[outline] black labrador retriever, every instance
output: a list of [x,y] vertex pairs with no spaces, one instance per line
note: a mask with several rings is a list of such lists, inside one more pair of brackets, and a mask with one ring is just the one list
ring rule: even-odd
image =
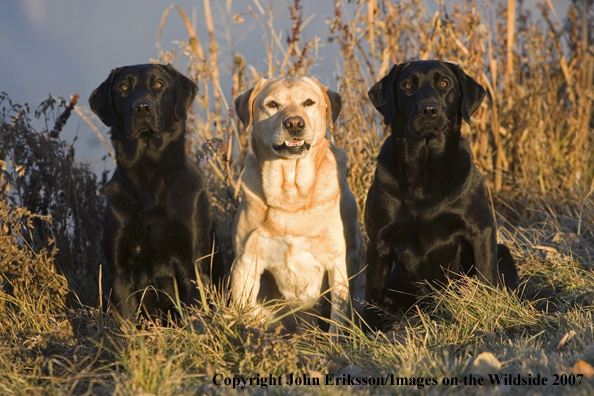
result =
[[107,286],[111,291],[111,301],[125,319],[134,319],[139,312],[151,317],[175,312],[173,302],[178,296],[186,305],[200,301],[197,285],[197,273],[205,286],[219,281],[224,272],[219,253],[212,257],[214,238],[209,202],[202,175],[198,167],[186,157],[185,139],[187,112],[195,97],[198,88],[192,81],[175,70],[171,65],[146,64],[115,68],[109,76],[92,94],[89,100],[91,108],[111,130],[111,138],[116,154],[117,167],[105,190],[108,200],[105,216],[103,248],[109,270]]
[[[484,89],[458,66],[450,63],[437,61],[415,61],[394,66],[388,74],[369,90],[368,94],[373,104],[383,116],[386,125],[390,125],[391,135],[385,141],[380,152],[374,181],[368,193],[365,214],[365,224],[369,239],[366,254],[366,301],[392,311],[406,310],[416,302],[418,297],[428,293],[427,282],[441,284],[461,273],[478,276],[481,280],[494,285],[504,284],[511,289],[516,289],[519,280],[514,261],[507,247],[496,244],[496,230],[480,173],[473,164],[469,144],[461,135],[461,121],[470,122],[470,117],[479,106],[485,95]],[[363,317],[372,329],[379,329],[382,322],[376,309],[367,307]]]

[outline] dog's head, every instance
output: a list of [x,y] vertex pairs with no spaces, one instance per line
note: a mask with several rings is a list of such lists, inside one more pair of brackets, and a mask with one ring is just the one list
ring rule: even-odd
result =
[[320,143],[326,136],[327,125],[332,129],[343,105],[339,94],[326,88],[313,78],[282,78],[274,80],[262,80],[254,87],[235,99],[235,111],[247,130],[253,124],[252,141],[254,152],[273,158],[281,158],[294,159],[304,157],[310,149]]
[[411,135],[426,139],[441,135],[446,131],[457,131],[462,119],[469,123],[470,117],[482,103],[485,93],[484,88],[469,76],[457,65],[446,62],[434,61],[415,61],[394,66],[389,73],[371,88],[368,94],[371,101],[376,108],[383,116],[386,125],[392,125],[392,133],[403,137]]
[[89,99],[90,106],[93,112],[98,115],[102,122],[109,127],[116,126],[112,129],[113,133],[121,133],[125,131],[125,136],[117,136],[121,138],[134,139],[145,138],[173,131],[173,124],[177,121],[185,121],[187,117],[187,110],[193,101],[198,89],[195,83],[181,74],[170,65],[145,64],[124,67],[113,69],[109,76],[91,95]]

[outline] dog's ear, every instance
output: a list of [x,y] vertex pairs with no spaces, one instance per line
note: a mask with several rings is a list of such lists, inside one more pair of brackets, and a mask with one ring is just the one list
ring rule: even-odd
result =
[[399,74],[406,64],[399,64],[393,66],[389,73],[373,86],[368,92],[368,96],[376,109],[383,115],[385,124],[390,125],[394,121],[397,102],[394,93],[393,86]]
[[478,108],[482,102],[486,94],[486,92],[482,86],[464,72],[461,67],[455,64],[449,63],[447,64],[457,77],[459,86],[460,98],[460,109],[462,117],[467,123],[470,123],[470,117]]
[[116,121],[116,114],[112,99],[111,88],[114,78],[122,68],[117,68],[112,70],[108,77],[99,87],[94,90],[89,98],[89,104],[91,109],[100,119],[106,126],[110,127],[114,125]]
[[311,79],[318,87],[323,94],[326,106],[327,121],[328,125],[331,129],[334,129],[334,125],[341,111],[342,107],[342,101],[340,93],[335,92],[320,84],[318,80],[312,77]]
[[176,82],[176,100],[174,110],[174,115],[177,121],[187,120],[187,111],[191,106],[198,91],[198,87],[194,82],[184,75],[178,72],[171,64],[167,64],[166,68],[171,77]]
[[235,99],[234,104],[235,110],[238,117],[241,121],[245,127],[245,131],[248,131],[251,126],[253,118],[253,104],[256,97],[258,93],[268,80],[262,78],[256,85],[256,86],[246,91]]

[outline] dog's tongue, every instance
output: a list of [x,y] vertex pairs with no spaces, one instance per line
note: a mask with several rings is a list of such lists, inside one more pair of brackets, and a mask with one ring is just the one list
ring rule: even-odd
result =
[[299,146],[303,145],[304,141],[302,140],[288,140],[284,142],[288,147],[292,147]]

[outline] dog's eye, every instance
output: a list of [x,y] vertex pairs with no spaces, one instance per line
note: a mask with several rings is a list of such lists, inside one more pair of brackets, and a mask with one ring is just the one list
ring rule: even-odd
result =
[[159,81],[158,80],[155,84],[155,88],[159,89],[162,88],[163,84]]
[[120,90],[123,92],[126,92],[129,88],[127,84],[123,84],[120,86]]
[[449,85],[448,81],[444,80],[443,79],[440,83],[440,87],[443,88],[449,87],[447,86]]
[[271,101],[267,103],[266,106],[270,108],[278,108],[279,106],[275,101]]
[[412,84],[411,83],[408,83],[404,84],[404,89],[406,90],[410,90],[412,88]]
[[303,106],[311,106],[315,104],[315,102],[310,99],[307,99],[303,104]]

